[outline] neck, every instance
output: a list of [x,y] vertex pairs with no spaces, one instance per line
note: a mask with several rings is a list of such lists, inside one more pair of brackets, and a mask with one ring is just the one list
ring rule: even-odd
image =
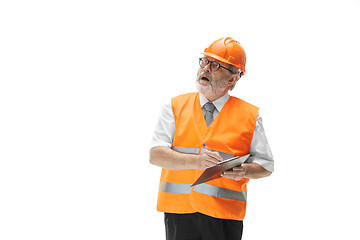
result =
[[227,91],[224,92],[220,94],[214,95],[209,95],[202,93],[210,102],[214,102],[216,100],[224,96],[227,92]]

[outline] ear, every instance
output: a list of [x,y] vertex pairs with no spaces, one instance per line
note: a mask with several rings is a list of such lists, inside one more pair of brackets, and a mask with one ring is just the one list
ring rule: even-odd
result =
[[235,84],[236,84],[236,83],[239,79],[241,77],[237,74],[232,74],[229,79],[228,86],[229,87]]

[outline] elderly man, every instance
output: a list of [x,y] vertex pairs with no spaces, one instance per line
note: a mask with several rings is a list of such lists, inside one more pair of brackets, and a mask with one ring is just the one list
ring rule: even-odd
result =
[[[165,214],[166,239],[227,239],[241,239],[246,208],[246,198],[247,194],[246,185],[250,179],[270,176],[274,168],[274,164],[271,151],[266,138],[262,124],[262,120],[258,113],[258,108],[238,98],[229,95],[228,91],[233,89],[236,83],[245,72],[246,55],[239,42],[230,37],[218,39],[214,42],[201,54],[205,55],[199,60],[200,66],[197,74],[196,85],[199,92],[181,95],[174,98],[164,106],[154,133],[150,153],[150,163],[162,167],[157,209]],[[241,156],[251,154],[245,163],[221,174],[222,177],[191,187],[190,186],[201,174],[203,170],[233,156]]]

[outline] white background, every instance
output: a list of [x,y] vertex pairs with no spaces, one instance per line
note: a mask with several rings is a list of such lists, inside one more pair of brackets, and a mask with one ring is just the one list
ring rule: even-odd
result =
[[250,181],[248,185],[248,207],[244,225],[243,239],[359,239],[358,225],[359,207],[359,110],[360,20],[360,0],[250,1],[89,1],[14,1],[0,2],[0,239],[165,239],[163,214],[155,211],[160,169],[148,163],[148,153],[152,132],[162,105],[170,98],[182,93],[196,91],[194,82],[200,54],[212,41],[225,36],[232,36],[241,43],[247,54],[247,73],[230,94],[241,98],[260,107],[266,133],[276,162],[274,174],[268,178]]

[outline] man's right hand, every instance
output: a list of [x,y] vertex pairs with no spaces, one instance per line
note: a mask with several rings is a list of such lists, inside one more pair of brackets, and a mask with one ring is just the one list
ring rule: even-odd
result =
[[218,152],[208,151],[206,150],[200,155],[197,161],[196,166],[197,169],[204,170],[209,167],[213,166],[218,163],[222,161],[223,159]]

